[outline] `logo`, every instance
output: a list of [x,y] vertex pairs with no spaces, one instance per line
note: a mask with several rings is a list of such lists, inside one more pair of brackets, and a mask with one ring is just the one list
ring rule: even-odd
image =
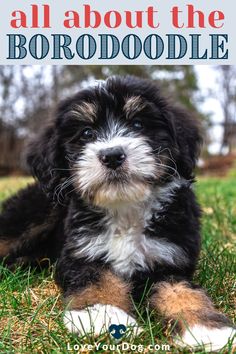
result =
[[126,331],[126,326],[125,326],[122,324],[118,325],[114,324],[111,324],[109,327],[109,331],[112,336],[116,339],[119,339],[123,337]]

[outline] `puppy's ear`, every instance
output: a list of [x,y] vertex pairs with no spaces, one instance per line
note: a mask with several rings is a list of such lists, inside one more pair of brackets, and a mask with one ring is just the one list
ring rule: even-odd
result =
[[29,144],[27,149],[26,156],[26,161],[29,167],[32,174],[39,182],[43,191],[45,191],[49,197],[53,197],[56,186],[60,184],[61,180],[63,179],[62,172],[60,169],[61,164],[60,157],[60,150],[58,144],[58,140],[57,135],[56,128],[53,123],[45,129],[39,136]]
[[177,152],[176,161],[177,169],[180,175],[187,179],[193,178],[193,171],[196,165],[197,160],[199,156],[202,142],[202,135],[203,137],[202,128],[199,119],[195,115],[190,113],[184,109],[180,107],[172,107],[171,112],[173,125],[175,132],[175,137],[177,148]]

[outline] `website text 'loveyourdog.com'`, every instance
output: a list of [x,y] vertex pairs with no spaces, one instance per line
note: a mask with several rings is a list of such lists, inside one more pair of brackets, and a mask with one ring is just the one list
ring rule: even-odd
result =
[[171,350],[170,345],[168,344],[151,344],[147,346],[146,346],[142,344],[132,344],[127,342],[123,342],[118,344],[106,344],[99,342],[98,343],[90,344],[78,344],[72,345],[69,343],[67,343],[67,350],[68,352],[89,351],[100,351],[98,350],[108,351],[123,352],[127,351],[136,353],[151,352],[165,351],[167,352]]

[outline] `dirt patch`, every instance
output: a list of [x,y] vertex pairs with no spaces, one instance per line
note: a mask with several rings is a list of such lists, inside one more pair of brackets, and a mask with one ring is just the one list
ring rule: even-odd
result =
[[230,155],[222,156],[223,155],[212,156],[207,158],[203,160],[202,164],[198,168],[198,172],[202,175],[218,176],[222,176],[222,177],[227,175],[230,169],[232,169],[236,162],[236,157],[235,153]]

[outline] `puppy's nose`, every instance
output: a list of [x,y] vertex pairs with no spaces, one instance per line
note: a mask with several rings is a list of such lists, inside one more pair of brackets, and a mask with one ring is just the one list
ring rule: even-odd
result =
[[110,148],[104,149],[100,151],[99,158],[102,164],[109,168],[114,169],[115,169],[122,165],[126,158],[126,155],[122,147],[114,147]]

